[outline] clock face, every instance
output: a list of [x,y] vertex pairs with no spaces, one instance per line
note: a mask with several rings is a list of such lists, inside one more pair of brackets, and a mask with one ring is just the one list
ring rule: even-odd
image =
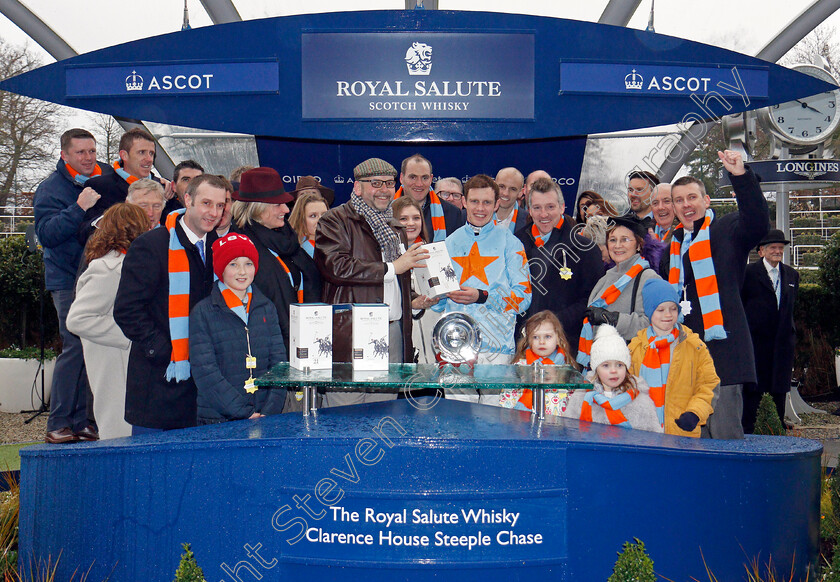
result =
[[[838,105],[838,91],[830,91],[809,97],[772,106],[766,110],[770,129],[782,140],[799,145],[813,145],[825,141],[837,127],[840,122],[837,109]],[[793,68],[799,71],[832,83],[836,83],[832,76],[823,69],[812,65],[800,65]]]

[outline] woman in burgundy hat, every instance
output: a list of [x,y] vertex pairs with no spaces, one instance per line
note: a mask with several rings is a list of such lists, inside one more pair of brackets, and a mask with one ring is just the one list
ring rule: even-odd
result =
[[238,191],[234,193],[233,218],[237,232],[247,235],[258,249],[260,268],[253,282],[275,305],[283,335],[288,359],[289,341],[289,306],[293,303],[319,302],[321,298],[321,281],[318,269],[299,244],[297,236],[285,219],[290,210],[287,204],[293,200],[293,196],[285,191],[281,177],[274,168],[258,167],[242,173]]

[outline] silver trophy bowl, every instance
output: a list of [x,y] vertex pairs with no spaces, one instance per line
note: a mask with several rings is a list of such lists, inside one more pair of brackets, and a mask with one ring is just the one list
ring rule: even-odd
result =
[[474,364],[477,359],[481,344],[481,338],[478,325],[474,319],[463,313],[450,313],[440,319],[434,327],[432,338],[433,348],[441,361],[453,364],[461,364],[465,363]]

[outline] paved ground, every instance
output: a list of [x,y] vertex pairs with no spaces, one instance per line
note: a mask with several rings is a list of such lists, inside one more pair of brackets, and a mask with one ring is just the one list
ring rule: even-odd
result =
[[823,466],[828,467],[836,468],[838,464],[838,457],[840,457],[840,439],[827,439],[822,441],[821,441],[824,448],[822,460]]

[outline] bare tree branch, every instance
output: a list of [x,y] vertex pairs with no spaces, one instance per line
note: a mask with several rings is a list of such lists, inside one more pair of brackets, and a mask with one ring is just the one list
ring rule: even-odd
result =
[[[59,137],[56,122],[59,106],[20,95],[0,91],[0,206],[5,206],[13,189],[31,188],[51,167],[54,162],[54,145]],[[0,79],[5,79],[35,68],[41,65],[39,59],[26,48],[12,45],[0,40]]]

